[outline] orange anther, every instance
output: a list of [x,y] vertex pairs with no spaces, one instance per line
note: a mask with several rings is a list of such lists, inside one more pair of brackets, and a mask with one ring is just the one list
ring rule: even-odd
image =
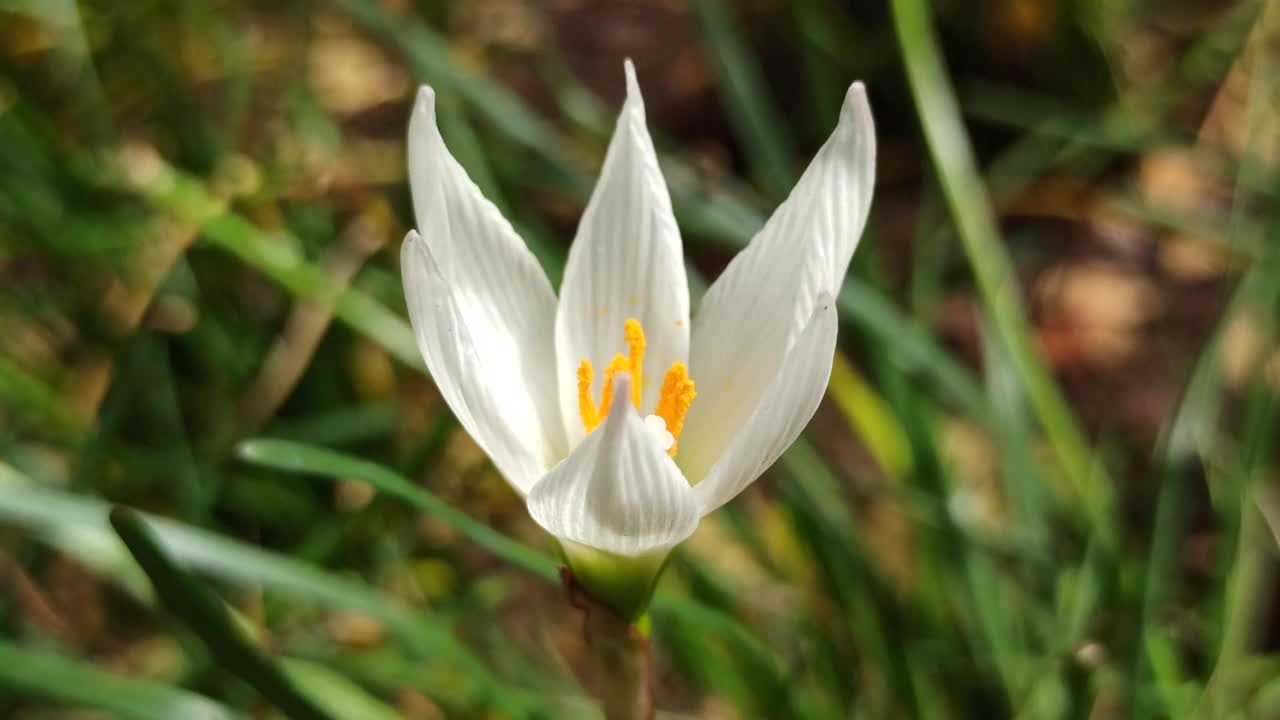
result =
[[665,374],[658,404],[654,413],[665,421],[667,430],[675,440],[668,451],[671,456],[675,456],[684,420],[696,394],[695,384],[688,374],[687,368],[683,363],[675,362]]
[[[641,404],[643,363],[646,347],[646,340],[640,321],[629,318],[624,327],[624,338],[629,350],[628,355],[616,354],[604,371],[604,381],[599,406],[594,402],[591,395],[591,388],[594,377],[592,363],[587,359],[582,360],[577,371],[577,386],[579,411],[586,433],[592,432],[608,414],[614,398],[614,378],[619,371],[631,373],[631,401],[638,410]],[[696,395],[695,386],[684,364],[676,361],[666,373],[654,414],[662,418],[674,440],[678,441],[687,412]],[[673,457],[676,453],[677,441],[667,452]]]
[[598,426],[601,420],[598,408],[591,396],[591,386],[593,378],[593,369],[589,359],[582,359],[577,372],[579,412],[585,429],[588,433]]

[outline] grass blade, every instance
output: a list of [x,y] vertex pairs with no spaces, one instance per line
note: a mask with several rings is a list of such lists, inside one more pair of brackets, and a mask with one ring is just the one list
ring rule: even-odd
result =
[[[359,611],[385,624],[389,631],[415,658],[445,662],[459,670],[443,698],[460,706],[488,705],[520,718],[543,703],[495,677],[485,664],[455,637],[450,626],[433,616],[416,614],[390,598],[357,581],[334,576],[303,562],[173,521],[143,515],[167,554],[193,570],[237,585],[256,587],[326,607]],[[108,523],[109,505],[103,501],[75,496],[39,485],[7,466],[0,463],[0,520],[18,525],[128,585],[136,568]]]
[[321,699],[326,707],[333,709],[339,718],[360,718],[364,720],[399,720],[400,716],[394,709],[377,699],[346,677],[324,665],[293,658],[285,658],[280,665],[291,681],[312,696]]
[[718,87],[734,127],[760,183],[773,198],[786,198],[794,182],[795,153],[786,126],[774,110],[760,65],[746,45],[733,17],[733,5],[715,0],[696,0],[693,5],[719,74]]
[[882,470],[891,478],[900,480],[912,471],[911,449],[903,429],[886,401],[868,382],[844,353],[836,352],[828,388],[828,393],[851,427],[862,440]]
[[175,717],[190,720],[231,720],[236,716],[223,705],[197,694],[157,682],[128,677],[105,671],[91,664],[50,651],[19,646],[0,638],[0,686],[11,688],[27,695],[44,698],[66,706],[86,707],[105,711],[125,720],[170,720]]
[[457,510],[403,476],[383,466],[338,452],[286,440],[254,439],[238,445],[238,454],[243,459],[256,464],[293,473],[305,473],[336,479],[349,478],[365,482],[382,492],[397,498],[417,509],[439,519],[472,541],[506,561],[553,582],[557,581],[557,564],[552,558],[513,540]]
[[333,717],[296,687],[276,664],[260,652],[242,633],[221,601],[183,569],[179,568],[162,548],[153,532],[136,512],[118,506],[109,513],[112,526],[152,582],[160,602],[169,612],[183,621],[209,649],[216,663],[225,670],[241,678],[288,715],[301,720],[329,720]]
[[140,195],[156,207],[200,228],[203,239],[228,252],[298,296],[332,304],[334,316],[349,326],[385,348],[406,366],[420,369],[424,367],[417,349],[413,333],[407,322],[369,295],[354,288],[336,289],[322,271],[296,250],[297,243],[293,238],[262,230],[243,217],[227,209],[224,202],[212,196],[199,180],[178,170],[156,154],[132,160],[147,165],[150,171],[140,177],[111,179],[114,183]]
[[959,108],[941,58],[924,0],[895,0],[892,4],[896,30],[913,95],[942,188],[971,265],[985,309],[1020,378],[1032,408],[1044,430],[1064,472],[1083,502],[1090,522],[1106,544],[1110,545],[1114,534],[1109,518],[1109,484],[1103,468],[1096,463],[1068,404],[1042,361],[1022,308],[1012,262],[1002,247],[993,211],[961,120]]

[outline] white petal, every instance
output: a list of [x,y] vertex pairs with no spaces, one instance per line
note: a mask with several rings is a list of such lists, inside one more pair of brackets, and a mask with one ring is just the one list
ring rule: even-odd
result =
[[679,464],[693,483],[699,482],[753,412],[814,307],[814,300],[820,292],[837,293],[864,226],[871,201],[875,160],[875,140],[873,124],[863,85],[855,82],[846,96],[838,125],[789,196],[747,248],[735,258],[707,292],[694,320],[690,373],[697,385],[698,397],[691,407],[680,441]]
[[642,322],[647,342],[642,387],[643,409],[655,406],[665,370],[674,362],[687,362],[689,335],[689,298],[680,238],[667,189],[645,123],[644,105],[630,60],[626,64],[628,94],[608,150],[600,178],[585,211],[568,257],[556,321],[556,348],[558,357],[562,413],[571,445],[584,435],[578,412],[576,368],[582,359],[589,359],[596,370],[592,397],[599,397],[604,367],[617,352],[625,354],[624,325],[631,317]]
[[633,406],[625,401],[631,380],[625,372],[615,376],[616,399],[605,421],[592,433],[567,458],[534,487],[527,499],[529,513],[543,528],[560,539],[618,555],[636,557],[671,548],[688,537],[695,530],[700,516],[689,486],[670,457],[661,448]]
[[[733,498],[762,474],[790,446],[812,417],[826,389],[830,376],[838,326],[837,315],[830,295],[824,293],[818,300],[810,320],[786,357],[779,372],[769,385],[750,418],[702,482],[694,486],[694,493],[702,513],[709,513]],[[681,437],[681,453],[686,441]]]
[[477,360],[478,377],[468,379],[503,394],[512,428],[547,469],[568,453],[557,397],[553,335],[556,298],[541,266],[510,225],[483,195],[448,151],[436,125],[433,90],[422,87],[410,122],[408,147],[410,180],[418,228],[442,276],[447,278],[460,325],[467,328]]
[[431,247],[411,230],[402,245],[401,258],[403,283],[411,321],[420,351],[434,382],[461,424],[492,460],[501,473],[522,495],[527,494],[549,465],[539,438],[538,420],[519,375],[504,374],[504,369],[479,351],[455,286],[444,276]]

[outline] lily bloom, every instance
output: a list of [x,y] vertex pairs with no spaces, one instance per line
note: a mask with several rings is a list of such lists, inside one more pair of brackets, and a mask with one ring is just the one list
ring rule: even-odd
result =
[[692,319],[681,239],[645,119],[645,108],[630,61],[625,64],[627,94],[600,174],[571,247],[558,298],[534,255],[448,151],[436,124],[434,91],[422,87],[410,122],[408,142],[410,185],[419,232],[410,231],[402,247],[403,282],[412,324],[427,368],[455,416],[521,496],[534,520],[557,539],[564,560],[583,588],[630,620],[642,612],[669,552],[694,532],[701,518],[733,498],[763,473],[796,438],[813,415],[828,384],[837,334],[837,317],[833,301],[862,232],[871,202],[876,148],[873,123],[862,83],[849,87],[837,126],[784,203],[709,289]]

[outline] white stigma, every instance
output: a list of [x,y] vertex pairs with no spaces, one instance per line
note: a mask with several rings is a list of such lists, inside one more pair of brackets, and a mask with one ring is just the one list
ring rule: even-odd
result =
[[674,436],[666,428],[666,421],[660,416],[651,414],[644,418],[645,426],[649,431],[654,440],[664,452],[669,451],[675,441]]

